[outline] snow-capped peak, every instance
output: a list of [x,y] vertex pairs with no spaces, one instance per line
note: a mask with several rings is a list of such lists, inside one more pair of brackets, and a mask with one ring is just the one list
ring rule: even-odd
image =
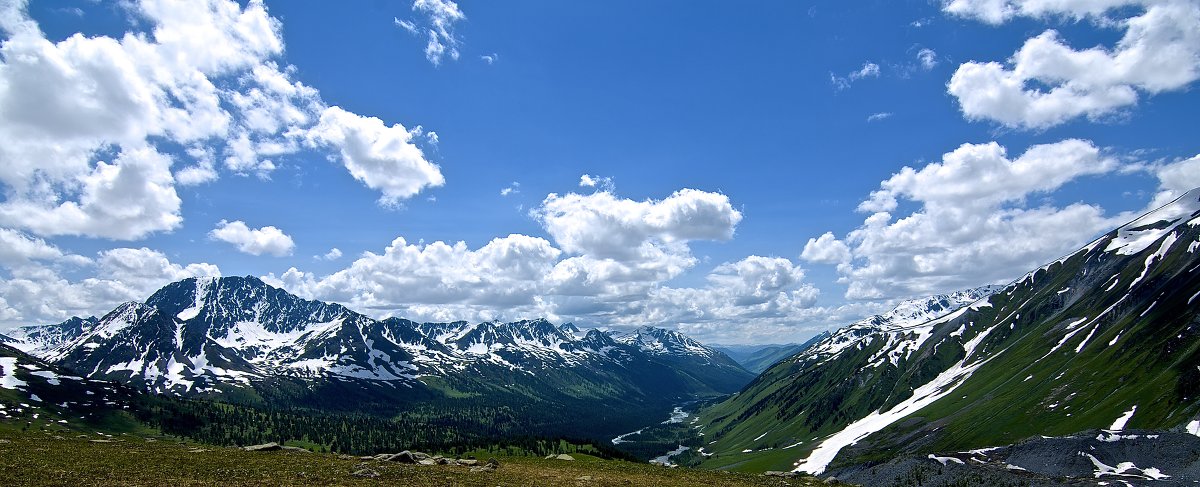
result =
[[647,353],[654,355],[696,355],[708,357],[714,354],[713,350],[677,331],[647,326],[642,326],[626,334],[617,335],[612,338],[618,342],[637,347]]
[[871,362],[881,364],[885,361],[895,364],[900,358],[906,358],[928,338],[932,329],[932,322],[946,317],[1001,290],[1002,286],[982,286],[976,288],[902,301],[888,312],[860,320],[834,332],[801,354],[798,360],[828,360],[842,352],[874,338],[886,340],[886,344]]

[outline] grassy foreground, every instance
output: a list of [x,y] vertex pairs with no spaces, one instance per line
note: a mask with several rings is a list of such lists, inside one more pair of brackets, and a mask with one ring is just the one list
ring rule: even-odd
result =
[[[462,466],[423,466],[345,458],[334,455],[291,451],[248,452],[238,449],[151,439],[131,434],[108,436],[73,432],[19,431],[0,429],[0,478],[6,486],[31,485],[69,485],[73,487],[97,485],[374,485],[451,486],[544,486],[580,485],[587,486],[794,486],[823,485],[819,480],[808,478],[785,479],[745,474],[686,469],[670,469],[646,464],[603,460],[585,455],[576,455],[577,461],[547,460],[539,458],[499,456],[500,468],[490,472],[473,472]],[[355,477],[351,473],[363,467],[369,468],[380,475],[374,478]]]

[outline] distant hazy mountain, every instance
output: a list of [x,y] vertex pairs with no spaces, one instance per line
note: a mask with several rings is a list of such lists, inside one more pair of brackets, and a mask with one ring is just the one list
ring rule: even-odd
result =
[[829,336],[829,332],[823,332],[801,344],[775,344],[753,345],[721,345],[712,347],[727,355],[749,371],[756,373],[760,373],[776,363],[803,351],[814,344]]
[[1200,300],[1200,190],[1194,190],[1173,202],[1107,234],[1066,257],[1035,270],[997,292],[944,316],[935,317],[982,292],[952,297],[939,311],[909,302],[886,315],[850,325],[794,357],[770,368],[739,394],[704,412],[701,417],[710,466],[753,465],[760,469],[820,472],[866,461],[1000,446],[1043,436],[1057,437],[1094,429],[1200,430]]

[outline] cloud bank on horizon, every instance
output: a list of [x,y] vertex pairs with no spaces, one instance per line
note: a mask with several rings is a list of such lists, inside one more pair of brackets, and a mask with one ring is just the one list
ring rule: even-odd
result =
[[[438,133],[409,121],[403,105],[349,103],[330,97],[310,68],[290,64],[284,24],[262,0],[139,0],[120,5],[121,31],[61,33],[42,24],[26,0],[1,0],[0,19],[0,328],[103,313],[123,301],[140,300],[171,280],[255,269],[268,282],[305,297],[339,302],[369,314],[435,321],[548,318],[591,326],[667,325],[712,342],[791,342],[893,305],[899,299],[1007,281],[1200,184],[1200,149],[1175,146],[1173,154],[1117,147],[1088,135],[1088,128],[1133,122],[1140,107],[1160,96],[1186,97],[1200,74],[1200,3],[1192,0],[949,0],[939,5],[942,21],[988,30],[1020,20],[1046,24],[1002,60],[955,61],[942,46],[912,46],[901,64],[851,55],[814,77],[814,97],[850,98],[889,79],[938,85],[963,125],[990,130],[994,139],[925,147],[941,157],[931,162],[892,161],[891,175],[865,194],[842,195],[857,202],[834,222],[799,204],[787,210],[813,222],[800,231],[772,221],[767,232],[747,226],[774,203],[788,206],[788,193],[766,199],[701,183],[686,174],[653,176],[655,184],[610,177],[603,161],[549,170],[522,169],[488,181],[472,204],[438,213],[453,230],[471,213],[515,209],[521,225],[486,237],[423,240],[421,227],[406,229],[407,214],[453,204],[433,192],[484,171],[443,155],[474,140],[441,141]],[[424,39],[424,48],[399,35],[389,50],[421,52],[431,77],[475,76],[465,59],[495,71],[532,62],[527,52],[500,53],[463,35],[466,13],[452,0],[417,0],[382,26]],[[1140,203],[1114,212],[1079,188],[1120,177],[1142,178]],[[315,228],[306,208],[274,208],[269,204],[273,192],[304,192],[309,204],[343,215],[328,229]],[[887,107],[867,107],[858,122],[903,131],[905,112]],[[302,180],[307,171],[320,171],[337,192],[315,194]],[[361,222],[344,202],[366,199],[380,216]],[[1080,49],[1073,36],[1094,30],[1117,40]],[[263,204],[217,207],[203,202],[223,198]],[[771,239],[788,251],[756,248]],[[336,97],[355,91],[339,84]]]

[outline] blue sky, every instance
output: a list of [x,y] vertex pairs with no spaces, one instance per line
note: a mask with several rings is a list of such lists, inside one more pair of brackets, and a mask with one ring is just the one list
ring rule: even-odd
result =
[[1007,281],[1200,183],[1193,115],[1200,101],[1192,89],[1200,75],[1200,6],[1189,0],[1091,2],[1019,0],[828,2],[400,2],[31,2],[0,0],[0,120],[0,139],[14,149],[0,150],[0,234],[10,251],[0,253],[0,326],[53,322],[72,314],[103,313],[122,300],[143,298],[162,284],[194,274],[255,275],[307,297],[343,302],[372,316],[397,315],[426,320],[549,318],[592,326],[666,325],[720,343],[796,341],[886,308],[903,298]]

